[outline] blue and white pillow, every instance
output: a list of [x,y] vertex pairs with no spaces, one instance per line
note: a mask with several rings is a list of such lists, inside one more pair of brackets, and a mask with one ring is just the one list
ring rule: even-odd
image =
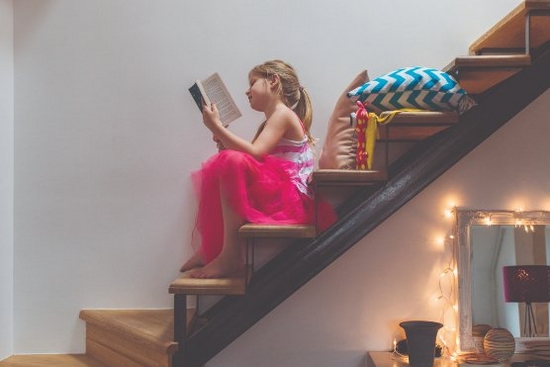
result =
[[354,101],[359,100],[376,112],[409,108],[436,111],[449,111],[456,110],[461,114],[477,104],[466,92],[451,75],[437,69],[417,66],[401,68],[372,80],[348,92],[348,97]]

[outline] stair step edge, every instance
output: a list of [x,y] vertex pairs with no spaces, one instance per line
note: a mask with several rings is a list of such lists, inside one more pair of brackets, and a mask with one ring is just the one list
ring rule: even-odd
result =
[[318,186],[361,186],[378,184],[387,182],[388,178],[388,174],[387,170],[365,170],[343,169],[318,169],[313,172],[312,177],[313,182]]
[[438,124],[451,125],[459,122],[459,114],[455,111],[432,111],[427,110],[425,111],[404,111],[396,114],[388,125],[389,127],[394,126],[397,124],[413,125],[418,123],[429,124]]
[[263,224],[247,223],[239,228],[239,236],[247,238],[251,237],[258,238],[314,238],[316,235],[316,229],[314,225],[296,224]]
[[230,278],[221,278],[205,279],[191,278],[188,271],[183,273],[169,285],[169,294],[207,295],[244,295],[246,291],[247,280],[252,272],[249,268],[248,271],[243,271],[243,273]]
[[28,354],[24,355],[13,355],[1,361],[0,362],[0,367],[109,367],[109,366],[86,354]]

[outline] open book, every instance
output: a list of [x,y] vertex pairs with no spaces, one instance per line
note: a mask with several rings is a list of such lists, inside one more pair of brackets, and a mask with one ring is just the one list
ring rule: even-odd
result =
[[213,102],[215,103],[219,111],[220,119],[224,126],[228,126],[233,121],[240,117],[241,113],[223,82],[218,73],[215,73],[203,80],[198,80],[188,89],[202,113],[203,103],[209,106]]

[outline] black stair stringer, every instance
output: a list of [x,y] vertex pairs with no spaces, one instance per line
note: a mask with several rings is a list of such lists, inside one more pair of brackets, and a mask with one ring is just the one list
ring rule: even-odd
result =
[[436,179],[549,88],[550,84],[550,52],[546,52],[533,61],[532,65],[482,95],[482,103],[461,116],[461,121],[456,125],[416,145],[390,167],[390,180],[340,218],[336,224],[313,240],[303,240],[298,246],[290,245],[271,261],[256,272],[245,296],[227,296],[206,313],[208,320],[205,325],[191,335],[185,348],[185,367],[197,367],[204,364],[349,249]]

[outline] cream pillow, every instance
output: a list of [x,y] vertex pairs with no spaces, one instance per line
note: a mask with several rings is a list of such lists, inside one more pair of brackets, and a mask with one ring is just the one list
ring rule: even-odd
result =
[[350,114],[356,111],[357,107],[355,102],[350,99],[347,95],[349,91],[359,87],[369,81],[367,69],[358,74],[354,79],[339,97],[328,123],[327,132],[319,160],[319,169],[355,169],[356,163],[356,149],[357,139],[355,129],[350,123]]

